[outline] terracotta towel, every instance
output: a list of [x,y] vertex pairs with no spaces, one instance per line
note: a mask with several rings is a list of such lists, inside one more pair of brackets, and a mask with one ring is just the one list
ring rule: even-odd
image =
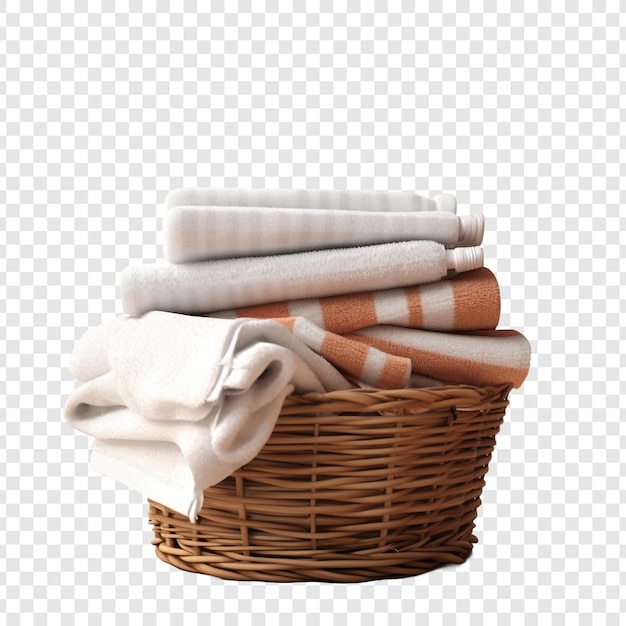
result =
[[381,324],[441,331],[456,331],[494,329],[498,326],[500,311],[500,293],[496,278],[490,270],[484,267],[459,274],[453,278],[417,286],[327,297],[286,301],[209,313],[215,317],[290,318],[301,317],[310,320],[319,328],[334,333],[342,334]]
[[469,215],[460,217],[452,213],[436,211],[425,212],[367,211],[310,209],[232,206],[177,206],[167,212],[164,218],[164,247],[166,260],[175,263],[191,262],[219,258],[241,257],[386,243],[409,240],[427,240],[439,242],[450,248],[461,246],[477,246],[481,244],[484,232],[484,219],[482,215]]
[[335,368],[296,339],[281,325],[271,320],[224,320],[154,311],[138,318],[121,316],[87,332],[76,344],[71,365],[72,374],[83,383],[68,397],[64,415],[71,426],[97,439],[90,460],[95,469],[188,516],[193,521],[202,505],[204,489],[220,481],[256,456],[271,433],[287,394],[342,389],[352,386]]
[[237,258],[181,264],[161,263],[132,265],[122,272],[120,277],[123,311],[131,315],[140,315],[151,310],[159,310],[183,313],[199,313],[309,297],[321,297],[422,284],[436,281],[446,276],[450,270],[464,272],[483,266],[483,250],[475,247],[446,250],[442,244],[430,241],[408,241],[362,247],[312,251],[282,255]]
[[527,375],[530,365],[530,344],[522,334],[513,330],[476,331],[465,334],[447,333],[403,328],[383,325],[368,328],[346,334],[347,338],[365,343],[386,353],[411,359],[413,373],[452,383],[482,385],[510,383],[517,387],[521,386]]
[[432,211],[437,210],[455,213],[456,209],[456,198],[449,194],[441,194],[432,199],[410,192],[346,190],[311,190],[212,188],[183,188],[172,190],[166,198],[165,205],[168,210],[178,206],[219,206],[260,207],[371,211]]

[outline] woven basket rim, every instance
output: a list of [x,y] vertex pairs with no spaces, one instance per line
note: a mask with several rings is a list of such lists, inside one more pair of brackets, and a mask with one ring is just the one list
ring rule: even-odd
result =
[[339,413],[344,417],[350,417],[346,413],[369,414],[383,411],[398,410],[410,406],[414,409],[425,408],[432,410],[454,406],[458,411],[466,407],[475,407],[482,402],[489,402],[503,395],[507,396],[513,385],[509,383],[487,386],[479,386],[464,384],[451,384],[434,387],[413,387],[394,389],[356,388],[326,392],[312,392],[304,394],[292,394],[285,399],[279,417],[294,415],[302,416],[307,413],[316,414],[324,412]]

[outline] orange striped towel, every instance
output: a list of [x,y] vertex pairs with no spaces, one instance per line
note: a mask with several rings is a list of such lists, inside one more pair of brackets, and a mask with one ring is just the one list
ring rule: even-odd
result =
[[496,277],[488,268],[482,268],[461,273],[451,279],[438,281],[418,286],[319,298],[301,299],[228,310],[210,314],[215,317],[291,318],[302,317],[312,321],[320,329],[335,333],[342,334],[381,324],[441,331],[494,330],[499,322],[500,310],[500,293]]
[[285,301],[204,314],[211,317],[235,318],[240,317],[271,318],[289,328],[296,337],[327,360],[352,381],[382,389],[389,389],[450,383],[479,385],[509,383],[519,388],[529,371],[530,347],[524,336],[514,331],[496,330],[500,313],[500,295],[497,280],[491,271],[484,267],[459,274],[452,278],[413,287],[318,298]]
[[346,338],[374,347],[388,354],[410,359],[413,374],[431,377],[451,383],[481,385],[510,383],[516,388],[521,386],[528,373],[530,365],[530,344],[522,334],[514,330],[498,330],[480,331],[464,334],[435,332],[382,325],[360,330],[354,333],[347,333]]
[[428,386],[445,383],[483,385],[510,383],[519,388],[527,375],[530,363],[530,346],[523,334],[512,330],[475,331],[467,334],[431,331],[384,325],[373,326],[343,335],[326,331],[304,317],[276,317],[272,318],[289,329],[297,339],[327,360],[347,378],[360,385],[384,389],[397,389],[412,386]]

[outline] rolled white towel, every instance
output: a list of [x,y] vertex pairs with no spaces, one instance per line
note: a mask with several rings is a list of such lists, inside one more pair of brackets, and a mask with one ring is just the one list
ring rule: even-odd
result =
[[151,310],[158,310],[185,313],[202,313],[308,297],[320,297],[365,291],[417,285],[435,281],[445,277],[449,270],[460,272],[483,267],[482,249],[475,247],[446,250],[442,244],[430,241],[408,241],[360,247],[310,251],[291,254],[227,259],[181,264],[163,262],[129,266],[120,275],[121,296],[124,312],[131,315],[140,315]]
[[408,240],[429,240],[439,242],[450,248],[461,246],[477,246],[481,244],[484,232],[484,220],[482,215],[458,216],[450,212],[380,211],[311,209],[233,206],[176,206],[164,215],[165,257],[170,262],[179,263],[229,257],[248,256],[386,243]]
[[171,191],[165,199],[165,208],[169,209],[179,206],[225,206],[291,208],[333,210],[381,211],[456,211],[456,199],[450,194],[441,194],[432,199],[412,192],[388,191],[278,189],[199,188],[179,188]]

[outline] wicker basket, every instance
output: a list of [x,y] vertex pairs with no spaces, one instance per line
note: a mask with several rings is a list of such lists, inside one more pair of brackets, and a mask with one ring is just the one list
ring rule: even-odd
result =
[[445,387],[395,390],[352,390],[287,398],[272,436],[258,456],[221,483],[206,490],[204,502],[197,524],[160,504],[150,501],[149,519],[154,528],[156,552],[160,559],[182,569],[233,580],[354,582],[417,575],[446,564],[461,564],[468,558],[477,539],[472,533],[486,472],[508,401],[510,386],[479,387],[457,385]]

